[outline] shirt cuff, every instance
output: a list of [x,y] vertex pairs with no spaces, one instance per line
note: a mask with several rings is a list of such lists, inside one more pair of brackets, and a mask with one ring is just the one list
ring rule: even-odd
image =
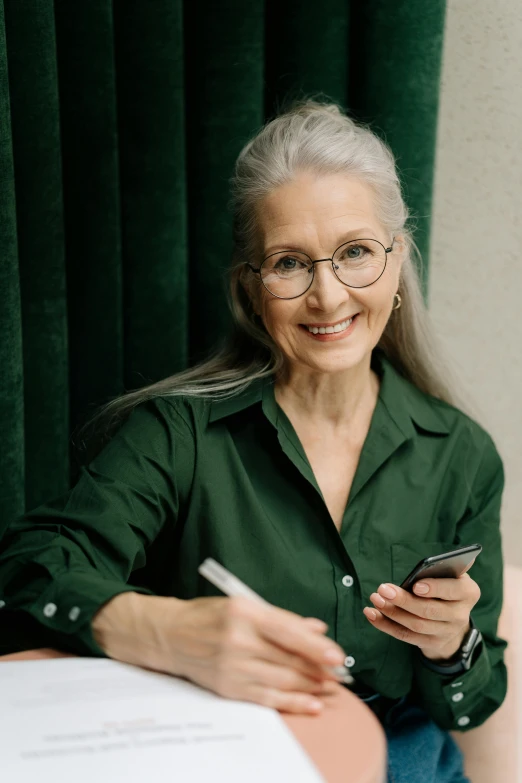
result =
[[136,592],[148,595],[155,595],[152,591],[145,588],[133,586],[116,579],[107,579],[94,572],[68,572],[53,580],[52,584],[27,608],[28,613],[39,623],[56,636],[56,644],[82,655],[92,655],[106,658],[106,653],[99,647],[93,636],[91,623],[94,616],[101,607],[116,595],[126,592]]
[[460,731],[473,728],[481,722],[476,708],[482,704],[484,687],[490,679],[491,665],[486,644],[482,641],[469,670],[458,674],[446,675],[435,672],[423,665],[420,655],[414,656],[414,674],[417,695],[421,705],[443,729]]

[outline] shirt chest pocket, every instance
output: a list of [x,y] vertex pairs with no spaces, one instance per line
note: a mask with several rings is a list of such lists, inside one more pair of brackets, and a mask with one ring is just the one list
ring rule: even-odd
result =
[[391,545],[392,569],[393,584],[400,586],[419,561],[425,558],[445,553],[455,548],[453,542],[438,541],[398,542]]
[[[413,669],[413,656],[417,650],[416,646],[390,636],[390,640],[386,652],[385,658],[379,672],[380,679],[386,683],[385,689],[393,696],[406,693],[411,689]],[[399,586],[405,579],[421,559],[449,551],[455,547],[453,542],[438,541],[397,542],[391,544],[392,583]]]

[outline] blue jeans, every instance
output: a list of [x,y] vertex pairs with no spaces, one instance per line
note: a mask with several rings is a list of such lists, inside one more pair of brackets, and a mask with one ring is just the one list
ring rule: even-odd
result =
[[377,710],[380,694],[361,699],[378,715],[384,728],[388,745],[388,754],[387,783],[471,783],[464,773],[462,752],[450,734],[439,727],[424,710],[409,701],[408,696],[403,697],[400,701],[392,706],[381,716]]

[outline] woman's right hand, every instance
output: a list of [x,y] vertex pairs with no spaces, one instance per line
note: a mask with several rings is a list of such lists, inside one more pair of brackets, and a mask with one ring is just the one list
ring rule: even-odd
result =
[[321,620],[303,617],[269,604],[261,604],[245,598],[198,598],[184,601],[172,598],[123,593],[112,599],[96,614],[92,624],[95,640],[109,657],[187,678],[225,697],[253,702],[291,713],[317,713],[323,704],[318,697],[331,691],[334,678],[328,667],[343,665],[344,654],[340,646],[324,635],[328,627]]

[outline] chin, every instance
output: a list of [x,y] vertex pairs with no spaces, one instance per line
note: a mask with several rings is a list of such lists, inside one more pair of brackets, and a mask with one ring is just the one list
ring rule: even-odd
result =
[[335,356],[333,352],[331,356],[324,357],[319,360],[309,357],[301,361],[300,364],[305,366],[312,370],[327,373],[338,373],[350,370],[360,364],[364,357],[361,351],[354,352],[338,351]]

